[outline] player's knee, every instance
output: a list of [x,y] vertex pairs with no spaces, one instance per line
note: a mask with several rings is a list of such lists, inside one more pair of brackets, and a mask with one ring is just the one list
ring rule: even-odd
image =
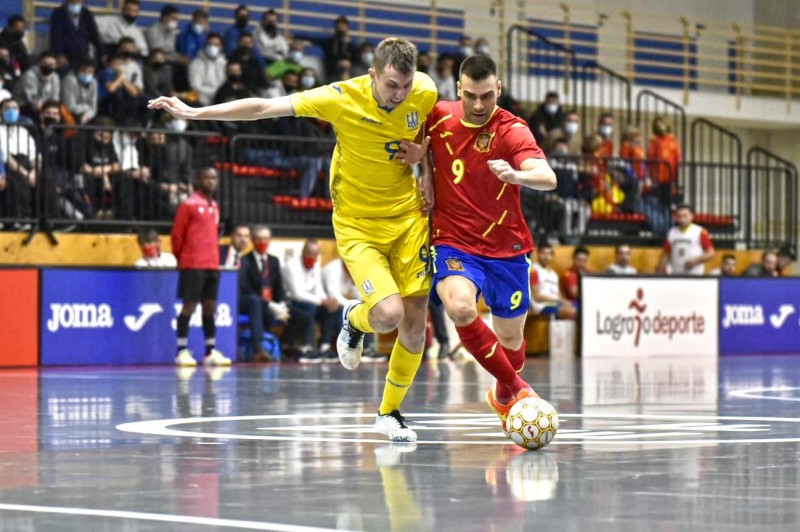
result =
[[370,310],[369,323],[378,332],[389,332],[397,328],[403,319],[404,314],[402,304],[395,304],[392,302],[381,302]]
[[477,308],[474,301],[466,298],[454,298],[447,302],[446,307],[447,314],[457,326],[463,326],[473,322],[478,316]]
[[501,345],[505,348],[516,350],[520,348],[523,340],[522,333],[508,333],[495,331],[496,334]]

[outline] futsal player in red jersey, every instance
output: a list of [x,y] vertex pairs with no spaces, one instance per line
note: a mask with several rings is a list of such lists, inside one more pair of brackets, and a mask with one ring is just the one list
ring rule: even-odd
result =
[[[536,394],[520,376],[525,357],[523,330],[530,304],[529,285],[530,254],[533,249],[533,241],[520,206],[520,185],[539,190],[553,190],[557,184],[555,175],[525,121],[496,106],[502,89],[494,61],[486,56],[476,55],[465,59],[460,68],[458,86],[460,101],[440,101],[426,119],[433,169],[434,202],[429,167],[424,173],[422,192],[433,205],[432,252],[434,271],[433,302],[444,304],[447,313],[455,324],[462,344],[497,381],[487,393],[487,400],[503,422],[513,402]],[[476,302],[482,293],[493,314],[493,331],[479,317]]]

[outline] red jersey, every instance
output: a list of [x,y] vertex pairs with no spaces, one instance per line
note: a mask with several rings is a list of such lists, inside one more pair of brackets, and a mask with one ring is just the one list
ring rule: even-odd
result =
[[520,186],[507,184],[499,180],[489,169],[488,160],[504,160],[517,170],[525,159],[545,157],[524,120],[498,107],[486,124],[479,126],[462,121],[463,110],[461,101],[440,101],[427,117],[427,133],[431,138],[430,147],[433,155],[435,199],[432,238],[433,245],[448,245],[468,253],[489,258],[504,258],[529,253],[533,248],[533,242],[520,206]]
[[172,249],[178,261],[178,269],[209,269],[218,270],[220,265],[218,242],[220,212],[217,202],[209,199],[199,192],[195,192],[179,205],[171,235]]

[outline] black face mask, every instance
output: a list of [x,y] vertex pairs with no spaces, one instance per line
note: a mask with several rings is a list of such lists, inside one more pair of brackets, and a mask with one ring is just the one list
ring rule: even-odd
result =
[[123,17],[129,24],[133,24],[137,19],[137,16],[128,15],[124,15]]
[[298,88],[297,86],[288,86],[284,85],[284,89],[287,95],[295,92],[299,89]]
[[164,62],[157,61],[159,62],[152,62],[151,64],[151,68],[156,71],[161,70],[164,66]]
[[228,81],[233,84],[238,83],[241,81],[242,76],[238,74],[230,74],[232,75],[228,75]]
[[277,29],[276,24],[272,23],[263,23],[262,27],[268,34],[273,35],[277,32]]
[[39,69],[43,76],[48,76],[55,72],[55,68],[51,66],[40,66]]
[[45,126],[52,126],[52,125],[57,123],[58,121],[56,118],[47,116],[43,118],[43,122]]
[[249,21],[249,17],[237,17],[235,21],[235,23],[236,27],[240,28],[244,28],[248,25]]
[[344,38],[348,32],[345,30],[338,29],[334,31],[337,38]]

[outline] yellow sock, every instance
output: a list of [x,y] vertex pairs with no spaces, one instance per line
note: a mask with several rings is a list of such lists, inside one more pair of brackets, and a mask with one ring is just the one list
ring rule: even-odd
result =
[[387,375],[381,404],[379,410],[380,415],[387,414],[395,410],[399,410],[401,404],[413,380],[422,360],[422,352],[418,353],[412,353],[407,350],[396,340],[393,348],[389,362],[389,370]]
[[348,316],[348,321],[357,329],[366,333],[371,333],[375,331],[370,325],[368,320],[369,310],[370,310],[366,304],[362,303],[354,307],[350,312]]

